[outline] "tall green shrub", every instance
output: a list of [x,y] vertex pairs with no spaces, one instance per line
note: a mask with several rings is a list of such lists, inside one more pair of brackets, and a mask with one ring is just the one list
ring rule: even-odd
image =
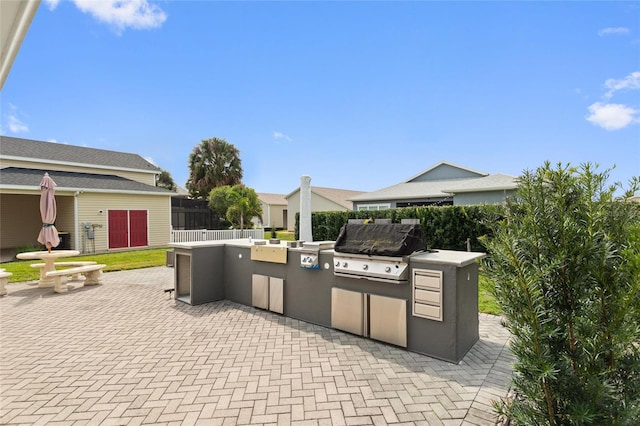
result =
[[[467,238],[473,251],[485,251],[478,238],[491,232],[485,223],[499,216],[503,206],[497,205],[475,205],[473,206],[429,206],[411,207],[374,211],[364,211],[312,212],[312,221],[313,237],[315,241],[326,240],[333,241],[338,237],[340,229],[350,219],[372,219],[387,218],[396,224],[405,218],[415,218],[419,219],[425,234],[428,248],[459,250],[467,250]],[[298,237],[299,214],[296,214],[295,231]]]
[[[535,171],[523,173],[516,197],[508,201],[503,220],[494,226],[492,238],[485,241],[491,255],[485,262],[485,269],[496,282],[495,295],[505,318],[504,323],[513,335],[511,349],[516,358],[512,387],[520,397],[496,405],[497,410],[519,425],[639,425],[640,421],[640,218],[636,204],[614,198],[621,185],[607,185],[608,171],[597,173],[597,166],[587,164],[577,168],[560,164],[555,168],[548,163]],[[638,179],[634,178],[628,197],[637,189]]]

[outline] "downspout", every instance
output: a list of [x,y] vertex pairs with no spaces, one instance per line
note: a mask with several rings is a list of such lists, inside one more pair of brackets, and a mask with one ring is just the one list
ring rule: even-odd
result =
[[79,246],[79,233],[78,210],[78,197],[80,193],[80,191],[76,191],[74,194],[74,227],[75,225],[74,234],[74,250],[78,250]]

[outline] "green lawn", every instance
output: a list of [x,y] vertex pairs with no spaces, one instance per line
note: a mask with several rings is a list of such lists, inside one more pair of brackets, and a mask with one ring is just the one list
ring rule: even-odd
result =
[[[139,250],[100,254],[93,254],[61,259],[65,261],[80,260],[91,260],[108,265],[104,268],[105,272],[151,267],[164,266],[166,262],[166,248],[160,249]],[[39,279],[39,270],[29,266],[35,261],[15,261],[0,264],[0,267],[14,274],[9,278],[10,282],[34,281]],[[481,273],[479,281],[479,312],[498,315],[500,311],[490,291],[494,283]],[[294,234],[286,231],[278,231],[278,238],[282,240],[294,240]],[[265,238],[270,238],[270,232],[265,232]]]
[[[160,249],[138,250],[112,253],[96,254],[91,254],[61,259],[60,261],[79,261],[90,260],[107,265],[104,269],[105,272],[133,269],[158,266],[163,266],[166,262],[166,248]],[[31,268],[30,265],[38,262],[31,260],[7,262],[0,264],[0,267],[14,274],[9,278],[9,282],[19,282],[37,280],[39,279],[39,269]]]
[[[283,241],[295,241],[295,233],[293,232],[288,231],[284,230],[279,230],[281,231],[277,231],[277,238]],[[270,239],[271,237],[271,231],[265,229],[264,234],[264,238],[266,239]]]
[[479,279],[479,310],[484,313],[498,315],[501,313],[496,301],[492,295],[491,290],[494,284],[490,279],[481,273]]

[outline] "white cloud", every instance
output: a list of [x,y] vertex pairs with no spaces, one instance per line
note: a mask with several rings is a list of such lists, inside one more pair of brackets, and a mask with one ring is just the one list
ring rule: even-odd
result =
[[640,121],[639,111],[622,104],[611,104],[596,102],[588,107],[590,114],[585,117],[587,121],[606,130],[618,130],[624,128],[633,123]]
[[281,132],[275,131],[273,133],[273,138],[277,140],[283,139],[289,142],[293,141],[293,139],[289,136]]
[[60,0],[44,0],[44,3],[48,6],[49,10],[53,11],[57,6],[58,5]]
[[603,28],[598,31],[598,35],[601,37],[609,35],[625,35],[630,33],[629,29],[625,27],[610,27],[606,28]]
[[144,159],[152,164],[157,166],[157,165],[153,159],[152,157],[143,157]]
[[8,127],[11,133],[25,133],[29,131],[29,127],[16,117],[12,115],[9,115],[8,120]]
[[607,98],[611,98],[616,91],[623,90],[629,90],[640,89],[640,71],[635,71],[637,72],[633,72],[624,78],[619,80],[615,79],[610,79],[606,80],[604,85],[609,90],[604,96]]
[[[72,0],[76,7],[84,13],[88,13],[99,21],[108,24],[113,27],[118,34],[122,33],[126,28],[139,29],[148,29],[157,28],[161,26],[167,17],[164,11],[156,5],[151,3],[147,0]],[[50,10],[54,10],[57,6],[60,0],[44,0]]]
[[28,127],[19,117],[20,113],[17,106],[9,103],[9,111],[6,116],[6,124],[10,132],[15,134],[20,133],[25,133],[29,131]]

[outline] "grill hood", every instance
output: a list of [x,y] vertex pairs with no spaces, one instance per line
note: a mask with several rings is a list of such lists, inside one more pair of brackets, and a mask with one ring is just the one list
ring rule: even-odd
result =
[[426,240],[422,228],[419,224],[407,224],[376,223],[372,224],[344,224],[334,245],[335,252],[353,254],[363,254],[371,256],[382,256],[401,257],[426,249]]

